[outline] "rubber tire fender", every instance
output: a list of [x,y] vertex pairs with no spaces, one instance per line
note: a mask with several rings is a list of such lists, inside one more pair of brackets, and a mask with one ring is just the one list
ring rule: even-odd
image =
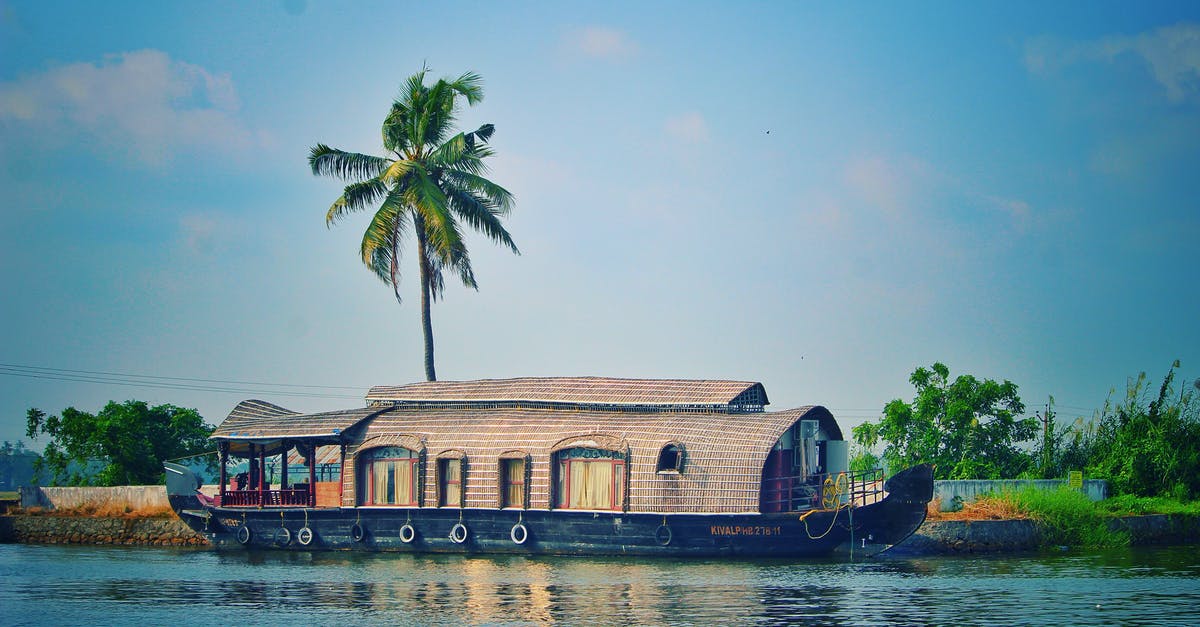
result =
[[528,530],[524,524],[518,521],[512,528],[510,532],[510,538],[516,545],[523,545],[528,540],[529,536]]
[[236,538],[239,544],[243,545],[247,545],[250,543],[253,534],[248,526],[242,525],[236,530]]
[[416,536],[415,528],[411,524],[407,523],[399,529],[399,538],[403,544],[410,544],[415,540]]
[[281,547],[286,546],[291,543],[292,537],[290,530],[281,526],[274,531],[272,540],[274,544]]
[[469,531],[465,524],[460,522],[455,524],[450,531],[449,538],[454,544],[463,544],[468,539]]
[[655,540],[662,546],[670,545],[673,539],[673,533],[670,527],[664,524],[656,529],[654,533]]
[[364,541],[366,537],[366,530],[361,524],[356,522],[351,528],[351,537],[352,541],[359,543]]
[[296,537],[297,542],[302,546],[309,546],[314,538],[314,533],[310,527],[305,526],[297,532]]

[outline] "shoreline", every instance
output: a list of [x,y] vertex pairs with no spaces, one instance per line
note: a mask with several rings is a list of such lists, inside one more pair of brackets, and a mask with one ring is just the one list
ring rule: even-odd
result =
[[[1061,546],[1048,546],[1044,539],[1043,524],[1031,519],[1005,519],[955,520],[928,520],[911,536],[886,553],[899,556],[1007,553],[1024,553],[1063,550]],[[1107,523],[1109,531],[1129,533],[1131,546],[1200,544],[1200,515],[1188,514],[1151,514],[1111,518]]]
[[[113,545],[118,546],[211,547],[208,538],[192,530],[177,517],[139,518],[39,515],[0,515],[0,543]],[[1038,552],[1064,548],[1046,546],[1040,524],[1030,519],[1006,519],[1002,520],[927,520],[913,535],[884,554],[893,556],[1018,553]],[[1154,514],[1114,518],[1108,523],[1111,530],[1128,533],[1131,546],[1160,545],[1200,545],[1200,516],[1188,514]]]

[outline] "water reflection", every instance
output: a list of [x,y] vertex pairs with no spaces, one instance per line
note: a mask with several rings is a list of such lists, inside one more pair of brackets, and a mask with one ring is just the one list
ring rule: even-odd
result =
[[188,619],[205,622],[338,624],[348,622],[447,624],[816,624],[1008,625],[1013,623],[1080,624],[1171,624],[1200,622],[1200,560],[1194,550],[1143,550],[1003,558],[931,558],[856,562],[748,562],[385,555],[334,553],[240,553],[145,551],[112,548],[0,545],[0,603],[16,616],[50,617],[47,622],[73,622],[103,609],[120,614],[122,622],[165,623]]

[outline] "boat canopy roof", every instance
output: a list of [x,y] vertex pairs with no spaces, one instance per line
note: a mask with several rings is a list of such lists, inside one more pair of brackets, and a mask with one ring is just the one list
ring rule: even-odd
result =
[[540,403],[612,408],[647,408],[656,407],[693,408],[714,411],[760,411],[769,403],[763,385],[757,382],[716,380],[629,379],[595,377],[531,377],[527,378],[423,382],[400,386],[374,386],[367,394],[367,404],[435,403],[440,404],[467,404]]
[[366,418],[378,413],[387,408],[373,407],[308,414],[303,414],[260,400],[248,400],[240,402],[215,431],[209,439],[228,442],[230,454],[245,456],[250,453],[250,444],[265,450],[266,454],[272,455],[301,441],[309,445],[338,444],[344,441],[343,434]]

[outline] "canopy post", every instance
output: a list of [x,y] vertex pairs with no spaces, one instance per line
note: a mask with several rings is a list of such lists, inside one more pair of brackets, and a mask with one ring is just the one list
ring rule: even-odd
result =
[[224,504],[226,491],[227,477],[228,449],[228,442],[223,441],[218,444],[220,454],[219,483],[219,488],[218,492],[220,497],[220,501]]
[[266,445],[264,444],[258,451],[259,461],[258,484],[258,499],[260,508],[264,506],[266,502]]
[[315,507],[316,481],[317,450],[318,446],[315,442],[310,445],[309,450],[308,462],[309,468],[308,495],[308,507]]
[[286,490],[288,486],[288,455],[289,445],[287,440],[281,440],[281,447],[280,455],[281,463],[281,473],[280,490]]

